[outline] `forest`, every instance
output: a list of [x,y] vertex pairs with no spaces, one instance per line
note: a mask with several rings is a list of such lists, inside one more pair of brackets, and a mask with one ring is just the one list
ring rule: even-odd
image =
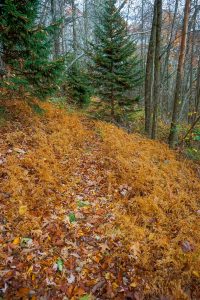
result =
[[198,0],[0,0],[0,233],[0,299],[62,300],[200,300],[200,4]]

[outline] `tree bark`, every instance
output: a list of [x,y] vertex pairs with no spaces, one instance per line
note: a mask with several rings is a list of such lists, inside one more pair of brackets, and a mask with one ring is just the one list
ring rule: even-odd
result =
[[145,131],[150,137],[151,133],[151,123],[152,103],[152,96],[153,76],[154,57],[155,49],[156,32],[157,14],[157,0],[155,0],[154,7],[153,19],[152,24],[151,32],[148,50],[146,66],[145,83]]
[[88,0],[84,0],[84,47],[87,51],[88,45],[88,20],[89,22],[88,17],[89,17],[88,14],[88,7],[89,5]]
[[190,9],[190,4],[191,0],[186,0],[185,4],[184,15],[183,25],[182,32],[181,43],[180,48],[178,65],[177,72],[176,83],[174,99],[174,104],[170,131],[169,140],[169,144],[170,148],[175,148],[176,145],[178,141],[178,129],[179,115],[181,100],[181,87],[183,78],[185,57],[186,47],[186,41],[188,26],[189,13]]
[[164,54],[166,50],[166,54],[165,59],[164,61],[162,71],[162,80],[161,78],[162,84],[162,99],[166,98],[166,104],[162,106],[162,113],[166,112],[166,116],[168,117],[168,114],[171,110],[171,94],[169,93],[170,83],[170,72],[169,67],[170,55],[172,47],[172,43],[174,39],[176,34],[175,27],[177,15],[179,0],[176,0],[175,5],[173,16],[173,18],[171,28],[169,35],[169,39],[168,44],[165,51],[162,53]]
[[200,99],[200,55],[199,57],[198,66],[197,75],[196,88],[195,103],[195,110],[197,116],[198,111],[199,113]]
[[76,9],[75,0],[71,0],[72,16],[72,22],[73,38],[73,50],[76,58],[77,54],[77,39],[76,24]]
[[157,13],[156,32],[156,42],[155,53],[155,57],[154,62],[155,60],[154,73],[154,82],[153,101],[153,116],[152,127],[152,131],[151,135],[152,139],[155,139],[157,134],[157,123],[158,107],[160,100],[160,91],[161,63],[160,64],[161,56],[161,37],[162,17],[162,0],[157,0]]
[[[54,44],[54,54],[53,52],[54,59],[57,59],[60,53],[60,48],[59,33],[59,29],[56,29],[54,32],[54,38],[53,36]],[[56,14],[56,0],[51,0],[51,13],[52,23],[55,24],[56,22],[57,17]]]

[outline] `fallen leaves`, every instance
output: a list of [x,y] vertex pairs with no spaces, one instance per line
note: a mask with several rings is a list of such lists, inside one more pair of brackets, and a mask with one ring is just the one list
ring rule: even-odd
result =
[[19,207],[19,215],[21,215],[21,216],[26,214],[27,213],[27,209],[28,209],[26,205],[23,205]]
[[[20,116],[17,133],[13,126],[4,134],[0,158],[0,193],[3,217],[0,217],[0,287],[5,299],[29,298],[33,300],[45,298],[78,300],[109,299],[143,299],[144,293],[148,298],[157,297],[165,290],[167,295],[177,284],[177,278],[182,285],[180,291],[186,286],[191,288],[197,300],[199,295],[194,285],[198,286],[200,277],[198,269],[199,263],[197,259],[199,236],[198,226],[199,210],[196,200],[200,190],[194,175],[187,170],[183,164],[177,162],[171,153],[162,145],[155,144],[135,136],[131,136],[107,124],[100,124],[103,137],[98,140],[93,126],[100,126],[87,120],[87,125],[77,116],[69,116],[48,104],[43,104],[48,114],[42,119],[32,115],[28,109],[25,120]],[[19,113],[22,117],[27,108],[17,103]],[[174,298],[178,299],[180,294],[176,293]],[[191,178],[191,186],[186,177]]]
[[13,241],[12,244],[15,245],[19,245],[20,243],[20,237],[16,237]]
[[16,296],[20,298],[27,297],[29,295],[30,289],[25,287],[20,288],[17,292],[16,295]]
[[25,150],[18,148],[14,148],[13,150],[18,153],[23,155],[27,152]]
[[69,277],[68,276],[67,281],[70,285],[71,284],[75,282],[75,276],[71,273]]
[[182,251],[186,253],[190,252],[194,250],[194,246],[188,241],[182,241],[181,244]]

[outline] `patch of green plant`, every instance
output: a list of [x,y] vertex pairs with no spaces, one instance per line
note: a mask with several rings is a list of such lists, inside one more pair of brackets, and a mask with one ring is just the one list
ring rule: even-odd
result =
[[52,97],[47,100],[51,103],[55,104],[62,107],[66,104],[66,98],[64,97]]
[[38,105],[33,103],[31,103],[29,104],[33,111],[37,114],[41,116],[43,116],[45,114],[45,110],[43,109]]
[[60,258],[59,257],[56,263],[57,265],[57,270],[60,272],[64,271],[63,270],[63,266],[64,264],[62,259]]
[[200,150],[199,150],[195,148],[187,148],[185,152],[187,158],[188,158],[195,161],[200,161]]
[[6,108],[4,106],[0,106],[0,126],[3,126],[5,124],[6,120]]
[[70,213],[69,215],[69,219],[70,223],[72,223],[76,222],[76,217],[74,213]]
[[95,130],[96,133],[98,137],[102,140],[103,140],[103,132],[100,128],[96,127]]
[[142,109],[135,109],[134,111],[130,112],[129,117],[130,120],[135,121],[137,119],[145,118],[144,117],[144,110]]
[[193,133],[193,140],[196,141],[200,141],[200,129],[196,129]]
[[91,300],[91,298],[92,300],[91,295],[87,295],[89,294],[85,295],[79,298],[79,300]]

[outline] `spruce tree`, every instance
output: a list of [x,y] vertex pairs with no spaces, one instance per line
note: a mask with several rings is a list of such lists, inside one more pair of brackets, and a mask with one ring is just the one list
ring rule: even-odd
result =
[[89,77],[86,70],[83,69],[80,65],[76,64],[74,64],[69,70],[67,76],[68,74],[67,81],[68,85],[70,94],[74,102],[82,108],[90,103],[90,96],[91,98],[92,90],[90,84]]
[[52,35],[55,28],[53,25],[46,28],[37,25],[37,15],[39,7],[39,3],[38,0],[5,0],[1,8],[0,27],[0,37],[2,52],[2,59],[7,69],[9,69],[9,73],[1,83],[0,85],[9,89],[27,93],[42,98],[52,93],[58,86],[58,82],[64,65],[62,58],[55,61],[50,60],[51,50],[52,49],[51,44]]
[[92,90],[88,73],[86,66],[86,64],[82,61],[76,61],[76,57],[74,53],[71,53],[66,60],[67,65],[68,65],[66,74],[67,82],[66,82],[68,94],[72,101],[74,103],[82,108],[87,106],[90,102],[90,98],[92,94]]
[[127,92],[131,90],[141,82],[141,73],[139,61],[136,55],[136,46],[127,31],[127,24],[121,14],[122,6],[117,8],[117,0],[105,0],[98,18],[95,31],[95,43],[90,45],[93,47],[90,55],[92,62],[90,67],[92,72],[92,79],[95,86],[101,99],[108,102],[111,110],[111,117],[115,119],[115,108],[117,104],[124,103],[126,99],[128,102]]

